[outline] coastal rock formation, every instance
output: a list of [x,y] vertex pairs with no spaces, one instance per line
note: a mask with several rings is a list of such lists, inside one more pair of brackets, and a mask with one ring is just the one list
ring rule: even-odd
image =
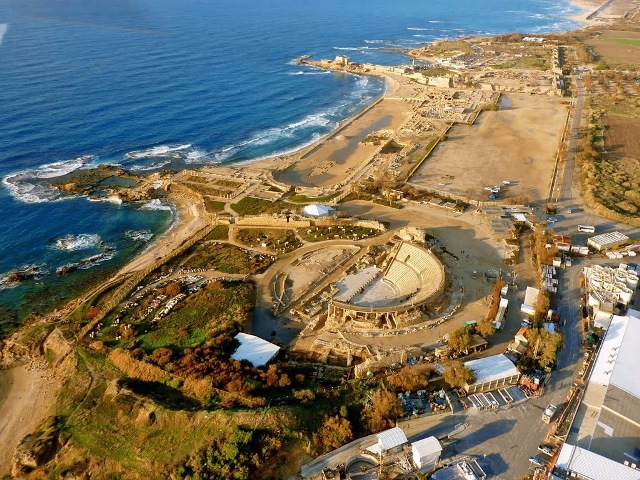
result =
[[41,425],[37,431],[22,438],[15,451],[12,463],[11,473],[13,477],[21,478],[25,474],[45,464],[52,459],[58,448],[58,438],[59,432],[57,426],[57,421],[56,417],[48,417]]

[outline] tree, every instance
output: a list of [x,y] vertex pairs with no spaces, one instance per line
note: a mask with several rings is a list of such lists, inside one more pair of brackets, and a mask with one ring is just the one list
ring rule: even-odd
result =
[[398,390],[407,391],[412,391],[426,388],[428,384],[431,367],[426,365],[418,365],[414,366],[406,366],[396,373],[388,377],[388,384]]
[[313,442],[315,449],[318,453],[325,453],[341,446],[347,443],[353,439],[353,435],[350,422],[345,418],[338,416],[331,417],[327,416],[324,420],[322,427],[313,435]]
[[475,373],[469,368],[464,365],[458,359],[447,363],[444,367],[443,378],[452,387],[457,388],[461,388],[468,384],[475,382]]
[[451,348],[456,352],[461,352],[467,349],[471,342],[471,333],[467,327],[463,326],[449,334],[448,343]]
[[403,411],[402,404],[395,394],[385,389],[379,388],[373,395],[371,399],[371,406],[363,411],[363,421],[365,428],[372,432],[376,432],[391,427],[395,424],[396,419],[403,415]]
[[172,297],[178,295],[181,291],[181,286],[179,283],[175,282],[169,282],[165,288],[165,294]]
[[487,319],[480,320],[477,325],[478,330],[479,334],[485,338],[489,336],[494,334],[496,330],[494,324],[493,320],[490,318],[485,318]]

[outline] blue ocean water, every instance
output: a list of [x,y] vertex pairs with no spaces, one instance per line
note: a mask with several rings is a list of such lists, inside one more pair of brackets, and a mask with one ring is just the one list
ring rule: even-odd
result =
[[[329,58],[347,52],[355,61],[398,64],[404,60],[394,49],[461,35],[493,34],[516,31],[534,33],[569,30],[578,25],[567,18],[578,12],[565,1],[537,0],[460,0],[456,2],[362,0],[303,2],[296,0],[217,0],[213,1],[127,0],[0,0],[0,176],[3,180],[0,196],[0,278],[9,270],[37,262],[47,271],[42,278],[0,291],[0,305],[28,311],[45,296],[55,296],[86,284],[87,277],[115,269],[147,244],[124,234],[126,230],[148,231],[151,241],[171,223],[171,212],[90,201],[85,198],[63,199],[57,192],[40,187],[33,179],[101,163],[115,163],[142,171],[169,165],[165,152],[179,151],[185,164],[233,163],[294,150],[319,138],[384,92],[381,80],[325,72],[295,65],[295,57],[310,53],[316,58]],[[60,249],[58,238],[81,234],[92,235],[114,249],[113,257],[85,270],[58,278],[54,272],[57,267],[96,254],[104,246],[95,242]]]

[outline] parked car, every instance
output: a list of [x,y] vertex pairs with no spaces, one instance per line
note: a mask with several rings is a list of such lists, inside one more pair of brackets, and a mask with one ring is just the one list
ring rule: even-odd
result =
[[541,444],[538,446],[538,450],[544,454],[551,456],[553,456],[555,448],[553,445],[549,444]]
[[529,456],[529,461],[535,465],[541,467],[545,466],[547,462],[539,457],[537,456],[531,456],[530,458]]

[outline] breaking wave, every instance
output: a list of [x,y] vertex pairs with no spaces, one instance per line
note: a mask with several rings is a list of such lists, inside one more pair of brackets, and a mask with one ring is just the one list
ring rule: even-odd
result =
[[181,145],[159,145],[147,149],[131,151],[126,153],[125,156],[129,158],[138,158],[161,157],[177,157],[181,156],[180,152],[187,149],[191,148],[191,144],[183,144]]
[[84,156],[73,159],[46,164],[39,167],[10,174],[3,178],[3,183],[13,197],[25,203],[38,203],[54,201],[70,197],[66,196],[59,190],[49,185],[44,179],[56,178],[70,173],[88,164],[98,157],[93,156]]
[[76,235],[70,234],[63,237],[56,239],[53,246],[57,249],[67,251],[74,251],[94,247],[98,245],[101,240],[99,235],[95,234],[78,234]]
[[134,241],[140,241],[144,242],[149,241],[153,237],[153,233],[148,230],[142,230],[138,231],[132,230],[124,231],[124,235],[128,238]]
[[152,199],[152,200],[148,202],[143,204],[140,208],[140,210],[166,210],[170,211],[172,210],[171,206],[166,205],[162,203],[163,202],[159,199]]

